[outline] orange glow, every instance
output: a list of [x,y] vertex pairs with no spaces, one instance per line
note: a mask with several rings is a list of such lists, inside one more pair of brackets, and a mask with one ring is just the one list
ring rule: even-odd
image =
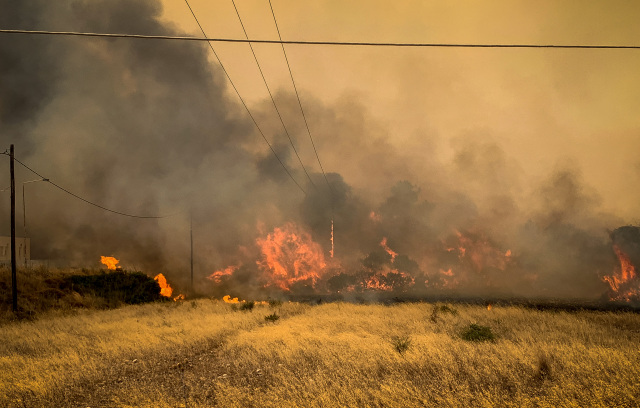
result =
[[633,284],[636,277],[636,268],[631,262],[629,257],[621,249],[614,245],[614,250],[620,262],[620,269],[615,271],[612,276],[606,276],[602,279],[609,284],[612,291],[613,292],[610,297],[611,300],[620,300],[631,301],[631,299],[640,297],[640,283]]
[[161,290],[160,293],[161,295],[167,297],[171,297],[173,290],[169,284],[168,284],[166,279],[163,274],[159,274],[153,279],[157,281],[159,285]]
[[415,282],[414,278],[407,274],[396,270],[393,270],[385,272],[379,273],[369,277],[364,283],[364,290],[373,290],[386,291],[401,290],[413,285]]
[[183,299],[185,299],[185,295],[181,294],[180,294],[172,299],[175,301],[185,300]]
[[381,242],[380,241],[380,245],[391,257],[391,263],[393,263],[395,259],[398,255],[398,253],[389,248],[387,244],[387,238],[385,237],[384,236]]
[[380,222],[382,217],[380,216],[382,215],[377,214],[373,211],[371,211],[369,215],[369,217],[372,221],[376,222]]
[[490,311],[492,310],[492,304],[490,303],[488,304],[487,305],[487,310]]
[[262,259],[256,263],[261,267],[267,282],[265,286],[274,286],[289,292],[291,285],[297,282],[306,282],[314,287],[321,274],[325,271],[326,264],[321,246],[313,241],[309,233],[302,230],[292,223],[288,223],[281,227],[277,227],[264,238],[256,239],[262,255]]
[[116,265],[120,262],[116,258],[112,257],[101,256],[101,263],[105,265],[106,265],[109,270],[116,270],[117,266]]
[[232,303],[230,304],[240,303],[240,302],[237,297],[233,298],[230,297],[232,296],[226,295],[223,297],[223,301],[226,303]]
[[216,271],[207,277],[207,279],[212,280],[217,284],[221,283],[224,277],[226,276],[230,276],[240,267],[236,266],[228,266],[228,267],[222,270]]

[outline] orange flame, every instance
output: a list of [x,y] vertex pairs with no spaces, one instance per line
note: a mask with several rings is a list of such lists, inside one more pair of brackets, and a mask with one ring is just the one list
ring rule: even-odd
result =
[[623,252],[620,248],[614,245],[614,250],[620,262],[620,271],[616,270],[612,276],[606,276],[602,279],[609,284],[613,293],[610,297],[611,300],[620,300],[631,301],[632,298],[640,297],[640,287],[632,288],[629,287],[632,282],[636,277],[636,268],[631,262],[629,256]]
[[280,228],[276,227],[265,239],[259,238],[257,242],[262,254],[262,259],[256,263],[261,267],[268,282],[265,286],[276,286],[283,290],[289,291],[292,284],[302,281],[309,282],[313,288],[327,265],[320,245],[313,241],[309,233],[301,230],[291,222]]
[[183,299],[185,299],[185,295],[184,294],[180,294],[172,299],[175,301],[185,300]]
[[389,271],[378,273],[371,276],[364,282],[363,287],[366,290],[375,290],[384,291],[403,290],[415,284],[415,279],[406,273],[394,269]]
[[116,265],[120,262],[116,258],[112,257],[101,256],[101,263],[105,265],[106,265],[109,270],[116,270],[117,266]]
[[163,274],[160,273],[154,278],[158,283],[160,287],[161,291],[160,292],[161,295],[167,297],[171,297],[173,290],[169,284],[168,284],[166,279]]
[[487,306],[487,310],[490,311],[491,311],[493,307],[491,303],[488,303]]
[[218,284],[222,282],[222,281],[225,276],[230,276],[240,267],[238,266],[228,266],[228,267],[222,270],[216,271],[207,277],[207,279],[212,280],[216,283]]
[[381,242],[380,241],[380,245],[391,257],[391,263],[393,263],[395,259],[398,255],[398,253],[389,248],[387,244],[387,238],[385,237],[384,236]]
[[223,301],[226,303],[232,303],[230,304],[240,303],[240,302],[237,297],[233,298],[232,299],[230,295],[226,295],[223,297]]

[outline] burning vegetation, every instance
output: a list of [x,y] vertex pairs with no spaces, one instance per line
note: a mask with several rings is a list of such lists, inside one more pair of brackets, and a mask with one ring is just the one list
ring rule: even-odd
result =
[[[268,295],[342,295],[347,296],[369,293],[418,296],[422,294],[472,294],[470,287],[482,294],[502,287],[505,281],[526,285],[537,285],[537,275],[526,270],[527,258],[519,256],[510,249],[500,245],[481,233],[456,230],[426,248],[423,258],[414,259],[395,249],[394,241],[383,235],[372,249],[355,264],[340,258],[325,258],[322,245],[314,241],[310,232],[290,221],[280,227],[276,227],[264,237],[256,239],[257,259],[253,261],[255,272],[245,266],[229,266],[213,273],[207,278],[212,282],[214,290],[220,292],[235,288],[235,292],[257,297]],[[638,302],[639,282],[634,262],[640,251],[640,236],[636,227],[624,227],[614,231],[611,236],[614,242],[612,249],[618,259],[619,267],[609,262],[611,272],[600,279],[609,285],[609,299],[613,301]],[[252,276],[259,276],[251,291],[241,291],[249,286],[243,281]],[[238,300],[226,295],[223,300],[232,304]],[[369,217],[373,223],[380,223],[382,219]],[[606,292],[606,287],[601,285],[601,293]],[[245,261],[244,265],[252,265],[251,261]]]

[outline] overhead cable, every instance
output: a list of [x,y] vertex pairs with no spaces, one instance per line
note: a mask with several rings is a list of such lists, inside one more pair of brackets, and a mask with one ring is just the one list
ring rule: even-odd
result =
[[42,181],[45,181],[64,192],[84,202],[101,209],[109,212],[128,217],[132,218],[147,219],[158,219],[170,217],[182,213],[180,212],[172,213],[172,214],[157,216],[159,215],[139,215],[126,213],[110,209],[99,204],[95,203],[80,196],[66,189],[55,183],[49,178],[43,176],[18,159],[14,157],[14,160],[27,169],[38,176],[41,177]]
[[50,35],[92,37],[122,38],[190,41],[264,44],[345,46],[401,47],[426,47],[465,48],[540,48],[563,49],[640,49],[640,45],[609,45],[603,44],[599,45],[585,44],[493,44],[467,43],[422,43],[400,42],[361,42],[327,41],[278,40],[250,39],[212,38],[204,37],[153,35],[110,33],[99,33],[64,31],[27,30],[5,29],[0,29],[0,33],[11,34]]
[[[227,78],[232,86],[245,109],[262,137],[269,147],[271,151],[287,174],[300,190],[306,195],[307,195],[306,191],[302,187],[296,180],[280,158],[271,144],[268,140],[245,102],[240,93],[223,64],[220,58],[210,42],[208,42],[210,48],[216,58]],[[206,40],[207,36],[203,28],[190,5],[188,0],[184,0]]]
[[[294,80],[291,67],[285,49],[284,44],[281,44],[282,49],[284,56],[289,72],[290,76],[297,99],[305,125],[319,165],[322,172],[327,185],[330,191],[333,191],[319,157],[319,155],[312,137],[306,116],[304,112],[298,90]],[[269,4],[276,28],[278,35],[279,40],[282,41],[281,33],[278,26],[276,17],[270,0],[269,0]]]
[[[268,84],[255,52],[251,43],[249,42],[249,46],[253,55],[259,71],[261,75],[266,88],[269,94],[271,100],[274,107],[288,139],[297,158],[307,177],[312,186],[317,189],[317,187],[311,178],[307,170],[302,161],[298,152],[288,131]],[[249,39],[247,32],[243,23],[241,17],[234,0],[231,0],[244,33],[246,38]]]

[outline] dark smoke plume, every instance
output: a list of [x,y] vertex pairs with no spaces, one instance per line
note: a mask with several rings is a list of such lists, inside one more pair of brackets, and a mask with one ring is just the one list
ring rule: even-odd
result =
[[[327,173],[326,180],[316,164],[294,96],[283,89],[275,97],[314,180],[312,185],[298,166],[268,100],[253,109],[277,153],[307,193],[297,189],[263,141],[228,84],[222,70],[210,63],[208,47],[190,42],[2,35],[0,41],[0,122],[3,146],[15,143],[18,157],[51,179],[90,200],[120,211],[138,214],[179,214],[160,220],[131,219],[108,213],[79,201],[44,183],[25,185],[28,229],[34,259],[58,260],[69,265],[97,266],[100,255],[117,256],[125,268],[140,269],[150,274],[163,273],[180,286],[187,287],[189,263],[189,212],[193,218],[197,292],[259,297],[282,294],[265,284],[264,260],[256,240],[291,221],[307,232],[323,251],[327,265],[318,280],[300,280],[285,293],[369,292],[373,285],[392,288],[390,293],[529,296],[597,298],[608,290],[602,278],[617,266],[608,232],[621,224],[615,217],[599,213],[598,200],[581,179],[579,170],[561,168],[534,186],[524,185],[520,169],[492,138],[490,130],[473,131],[454,140],[452,160],[440,162],[427,143],[422,151],[402,152],[393,146],[384,125],[373,119],[360,101],[346,95],[329,106],[307,94],[304,105]],[[176,35],[186,34],[161,21],[161,3],[154,0],[78,0],[17,2],[0,0],[0,25],[4,28]],[[329,259],[331,219],[335,229],[335,259]],[[19,167],[18,185],[35,177]],[[2,235],[8,234],[8,217],[1,217]],[[216,281],[205,278],[230,266]],[[8,214],[8,200],[2,199],[2,214]]]

